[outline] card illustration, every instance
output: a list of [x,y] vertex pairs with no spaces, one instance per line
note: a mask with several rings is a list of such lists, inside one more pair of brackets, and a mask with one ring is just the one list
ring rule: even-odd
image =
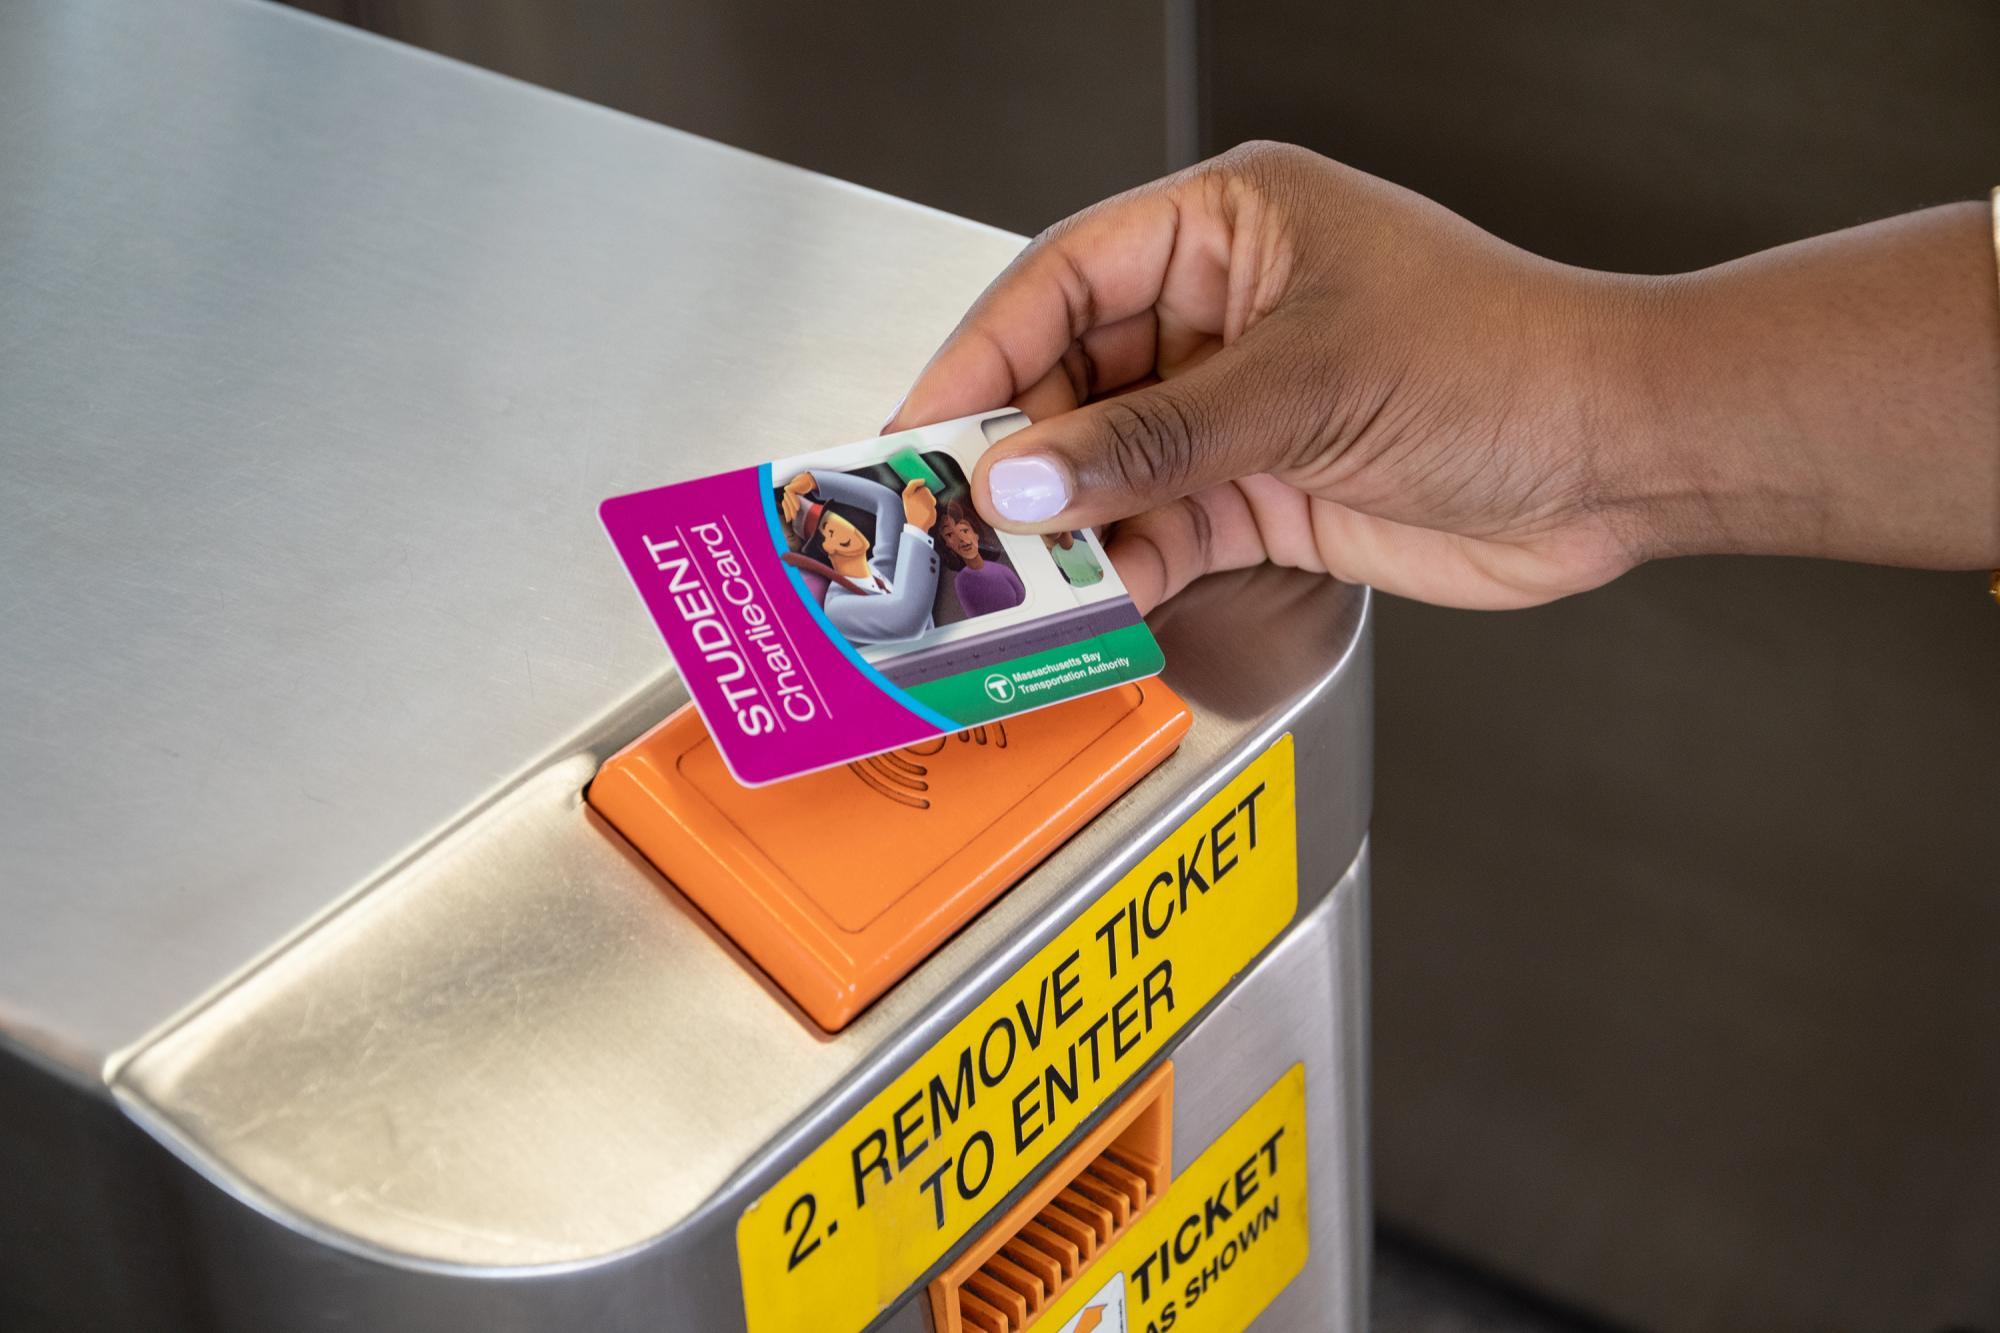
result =
[[1050,556],[1069,584],[1076,588],[1090,587],[1102,581],[1104,574],[1103,566],[1091,550],[1087,534],[1080,531],[1043,534],[1042,540]]
[[973,508],[962,468],[941,452],[927,458],[907,448],[878,467],[845,471],[802,472],[786,481],[776,497],[791,547],[780,558],[804,575],[831,623],[856,647],[910,640],[938,626],[1020,606],[1028,593],[998,537]]
[[855,647],[912,639],[933,627],[939,563],[930,530],[937,518],[937,500],[922,480],[911,480],[900,493],[858,474],[826,470],[820,475],[802,471],[780,491],[781,512],[797,548],[783,553],[785,562],[819,579],[821,606],[832,625]]
[[1004,610],[1020,605],[1027,592],[1007,555],[1000,549],[997,536],[967,501],[953,499],[942,514],[939,532],[945,548],[944,562],[952,572],[951,589],[962,616],[967,618]]

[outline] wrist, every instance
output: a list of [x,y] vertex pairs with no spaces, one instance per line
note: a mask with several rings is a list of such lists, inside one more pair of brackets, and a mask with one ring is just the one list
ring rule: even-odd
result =
[[1801,416],[1789,401],[1796,390],[1784,358],[1768,355],[1789,338],[1782,314],[1748,305],[1710,270],[1690,274],[1617,279],[1619,319],[1600,347],[1613,408],[1604,433],[1606,506],[1640,560],[1688,555],[1806,553],[1813,534],[1823,529],[1826,502],[1801,434]]
[[1640,281],[1623,337],[1609,340],[1630,373],[1616,490],[1648,556],[1709,553],[1788,554],[1944,569],[1987,566],[2000,549],[2000,301],[1996,301],[1990,219],[1984,206],[1952,205],[1790,245],[1697,273]]

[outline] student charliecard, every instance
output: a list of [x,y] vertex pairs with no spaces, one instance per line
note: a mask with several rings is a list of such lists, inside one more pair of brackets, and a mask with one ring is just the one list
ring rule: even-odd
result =
[[1004,410],[614,498],[601,505],[602,520],[731,771],[745,783],[762,783],[865,757],[1156,674],[1162,665],[1159,649],[1094,535],[1080,530],[1040,538],[998,533],[972,505],[968,478],[980,452],[1027,422],[1020,413]]

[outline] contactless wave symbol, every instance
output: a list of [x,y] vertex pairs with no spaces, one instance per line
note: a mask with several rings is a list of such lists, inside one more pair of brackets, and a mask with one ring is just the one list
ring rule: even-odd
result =
[[1008,743],[1004,722],[981,725],[949,735],[849,763],[846,767],[871,790],[900,804],[919,810],[930,809],[930,766],[924,761],[937,755],[951,742],[1005,749]]

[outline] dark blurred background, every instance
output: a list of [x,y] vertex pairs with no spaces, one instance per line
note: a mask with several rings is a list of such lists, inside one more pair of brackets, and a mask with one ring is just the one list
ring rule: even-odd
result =
[[[1376,1306],[1382,1327],[2000,1330],[2000,618],[1977,578],[1783,561],[1688,560],[1647,568],[1605,590],[1534,612],[1478,616],[1383,600],[1379,631],[1374,1013],[1374,1184],[1386,1236]],[[1026,234],[1108,194],[1249,137],[1290,139],[1427,193],[1511,241],[1567,262],[1641,271],[1678,271],[1887,214],[1982,194],[2000,180],[2000,7],[1986,0],[1534,4],[1318,5],[1296,1],[828,6],[789,0],[303,0],[302,7],[578,96]]]

